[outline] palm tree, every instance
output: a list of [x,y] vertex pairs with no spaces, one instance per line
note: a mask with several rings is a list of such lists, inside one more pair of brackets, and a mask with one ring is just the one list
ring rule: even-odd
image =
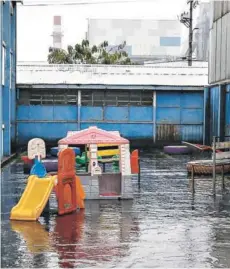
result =
[[108,50],[108,41],[104,41],[98,46],[95,45],[91,47],[88,40],[82,40],[81,44],[77,44],[73,47],[69,45],[67,48],[67,51],[60,49],[50,48],[48,56],[48,62],[51,64],[74,64],[78,63],[89,64],[122,64],[124,65],[131,64],[131,61],[124,49],[126,45],[125,41],[121,44],[115,47],[115,51],[112,53],[112,49]]

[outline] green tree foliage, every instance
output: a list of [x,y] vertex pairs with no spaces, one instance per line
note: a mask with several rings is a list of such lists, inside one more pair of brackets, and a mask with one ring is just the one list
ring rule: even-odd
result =
[[108,42],[106,41],[102,42],[99,46],[92,46],[91,48],[88,40],[82,40],[81,44],[76,44],[74,47],[69,45],[66,50],[63,49],[49,48],[48,61],[51,64],[109,64],[113,64],[128,65],[132,64],[130,59],[128,55],[124,49],[126,45],[126,41],[117,46],[113,47],[109,49]]

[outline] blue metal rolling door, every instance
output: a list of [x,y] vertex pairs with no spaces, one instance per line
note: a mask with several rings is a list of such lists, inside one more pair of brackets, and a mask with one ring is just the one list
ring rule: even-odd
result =
[[157,141],[179,141],[183,140],[192,141],[202,141],[203,137],[203,128],[204,108],[203,101],[204,103],[203,91],[201,92],[157,92],[157,101],[156,99],[157,107],[156,115],[157,131]]

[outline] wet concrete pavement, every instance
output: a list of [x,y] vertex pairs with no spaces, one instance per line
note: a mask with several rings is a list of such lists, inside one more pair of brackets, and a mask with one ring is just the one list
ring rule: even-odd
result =
[[[26,178],[22,172],[22,164],[14,163],[4,168],[2,173],[1,198],[2,213],[1,232],[1,262],[2,268],[8,267],[43,268],[110,267],[172,267],[177,268],[230,267],[230,194],[226,193],[222,196],[219,179],[216,199],[213,199],[211,178],[196,179],[196,192],[194,197],[191,193],[190,181],[187,177],[186,162],[192,157],[188,156],[169,156],[156,152],[141,152],[141,165],[142,171],[140,187],[136,177],[132,178],[136,198],[132,201],[86,201],[86,210],[60,217],[54,214],[47,215],[39,218],[39,222],[27,222],[9,221],[9,214],[11,209],[18,201],[25,187]],[[229,177],[226,181],[226,187],[230,191],[230,180]],[[51,208],[55,202],[53,196],[51,202]]]

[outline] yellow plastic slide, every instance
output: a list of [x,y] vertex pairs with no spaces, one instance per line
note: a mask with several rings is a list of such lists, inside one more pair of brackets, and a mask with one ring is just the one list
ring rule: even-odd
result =
[[12,208],[10,218],[12,220],[23,220],[34,221],[38,219],[42,212],[47,202],[55,184],[56,176],[52,176],[44,178],[39,178],[33,175],[28,178],[28,182],[23,194],[20,199],[20,200],[16,206]]

